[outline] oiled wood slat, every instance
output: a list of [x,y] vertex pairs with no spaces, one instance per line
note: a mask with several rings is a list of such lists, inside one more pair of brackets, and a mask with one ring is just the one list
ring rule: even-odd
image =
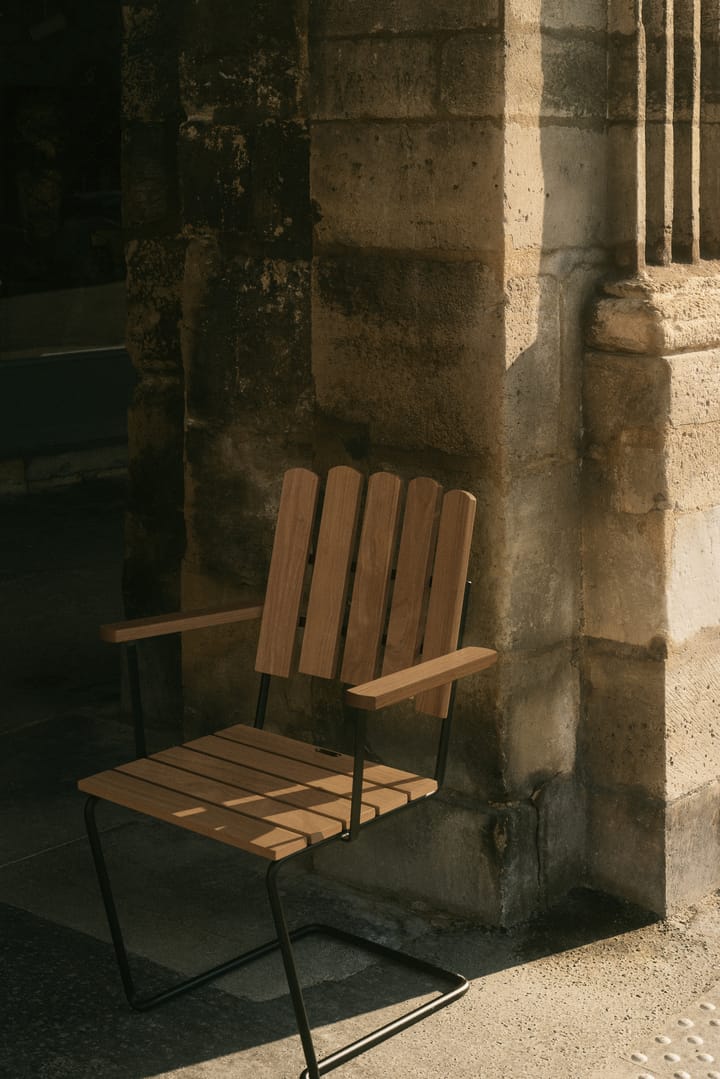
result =
[[342,830],[339,822],[311,811],[295,808],[253,792],[230,786],[222,782],[163,763],[155,759],[140,759],[119,767],[117,770],[179,793],[231,810],[242,815],[277,825],[304,836],[309,842],[313,843],[337,834]]
[[428,778],[419,778],[406,782],[397,785],[397,789],[407,791],[411,801],[434,794],[438,790],[438,785],[436,781]]
[[203,803],[196,799],[154,785],[117,771],[107,771],[80,781],[78,786],[81,791],[176,825],[272,860],[276,860],[308,847],[306,838],[283,828],[250,819],[232,811]]
[[426,610],[438,520],[443,487],[429,477],[420,477],[411,481],[408,488],[383,664],[381,673],[389,674],[411,666],[417,661],[422,637],[424,615]]
[[[263,751],[231,739],[211,735],[205,736],[188,743],[189,747],[209,755],[231,760],[250,768],[338,795],[349,797],[352,791],[352,776],[330,772],[290,758]],[[380,814],[407,803],[407,793],[389,788],[377,787],[366,781],[363,785],[363,802],[376,808]]]
[[401,489],[400,478],[390,473],[376,473],[370,477],[360,543],[341,673],[341,680],[354,685],[372,679],[377,671],[379,647],[385,622],[392,561],[395,546]]
[[199,609],[125,621],[100,626],[100,639],[112,643],[120,643],[227,624],[259,618],[263,610],[263,601],[258,599],[244,603],[237,602],[231,605]]
[[256,671],[286,677],[290,674],[305,572],[307,564],[319,484],[318,476],[305,469],[297,468],[287,472],[283,483],[256,657]]
[[[266,773],[254,771],[236,763],[209,756],[180,745],[152,755],[152,759],[216,779],[238,788],[300,808],[311,810],[340,822],[344,828],[349,827],[351,807],[350,799],[330,795],[318,789],[309,788],[302,784],[284,780]],[[377,814],[376,808],[367,804],[361,804],[361,822],[373,819]]]
[[[446,494],[443,500],[422,654],[423,660],[432,659],[455,650],[459,631],[476,506],[476,498],[467,491],[455,490]],[[417,711],[440,717],[446,716],[449,705],[451,686],[447,684],[416,697]]]
[[[273,753],[311,764],[334,773],[349,776],[353,774],[354,760],[352,756],[335,751],[322,748],[269,731],[256,729],[242,724],[215,732],[218,737],[226,737],[250,746],[268,750]],[[376,762],[365,761],[364,777],[367,782],[379,785],[393,785],[401,781],[415,778],[415,774]]]
[[395,673],[347,690],[345,694],[345,702],[353,707],[374,711],[442,686],[450,685],[455,679],[487,668],[496,661],[497,655],[496,651],[476,646],[469,646]]
[[329,471],[316,550],[299,666],[301,672],[322,677],[331,678],[335,676],[340,646],[340,637],[346,602],[351,562],[354,546],[363,479],[360,473],[346,466],[339,466]]

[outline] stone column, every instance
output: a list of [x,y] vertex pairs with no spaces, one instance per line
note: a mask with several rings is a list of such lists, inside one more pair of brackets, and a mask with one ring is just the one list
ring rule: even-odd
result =
[[[318,205],[313,291],[313,365],[327,457],[432,474],[447,484],[465,485],[479,497],[470,639],[490,642],[502,653],[497,669],[471,689],[462,686],[447,793],[428,807],[426,844],[435,870],[428,876],[425,856],[415,852],[416,825],[372,837],[364,857],[343,873],[364,884],[378,859],[391,861],[403,874],[399,886],[436,904],[464,909],[491,923],[512,923],[581,879],[584,837],[582,794],[574,778],[579,691],[577,656],[580,629],[579,476],[582,309],[606,263],[606,10],[604,2],[557,4],[508,0],[501,15],[497,4],[318,5],[310,56],[314,88],[313,195]],[[391,758],[420,733],[413,718],[391,735],[387,724],[372,742]]]
[[582,763],[589,792],[589,883],[663,913],[697,898],[720,885],[720,722],[718,710],[720,674],[720,379],[720,272],[711,264],[693,271],[676,266],[609,288],[595,311],[586,363],[585,396],[586,433],[584,562],[586,643],[584,664],[585,708],[582,730]]
[[[501,22],[496,0],[386,3],[382,0],[351,4],[338,1],[311,4],[312,196],[317,209],[313,267],[313,370],[317,394],[317,460],[321,467],[343,461],[369,471],[387,467],[404,475],[431,474],[447,487],[468,487],[479,499],[472,573],[475,583],[468,634],[471,640],[496,640],[498,579],[502,569],[502,523],[496,483],[503,374],[502,110],[504,65]],[[410,817],[361,841],[349,857],[317,860],[325,869],[365,885],[383,880],[377,865],[393,864],[394,886],[440,906],[458,906],[492,922],[502,921],[514,900],[515,835],[535,836],[534,813],[528,808],[506,807],[496,737],[495,685],[492,677],[460,689],[447,795],[428,804],[422,841]],[[414,755],[419,767],[429,767],[437,731],[409,708],[406,715],[372,725],[371,746],[388,761]],[[427,851],[434,867],[427,873]]]

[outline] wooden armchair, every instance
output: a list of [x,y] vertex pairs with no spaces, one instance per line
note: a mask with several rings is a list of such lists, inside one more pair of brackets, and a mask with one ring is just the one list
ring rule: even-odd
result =
[[[389,472],[371,475],[363,501],[363,476],[344,465],[330,470],[319,515],[319,476],[304,469],[291,469],[284,478],[266,593],[262,602],[118,623],[101,629],[104,640],[128,644],[138,759],[80,781],[79,789],[89,795],[85,813],[88,833],[125,992],[132,1007],[143,1011],[279,948],[281,952],[307,1065],[301,1077],[315,1079],[457,998],[469,987],[463,977],[338,929],[314,925],[288,930],[277,883],[280,867],[333,841],[352,842],[361,830],[434,796],[443,780],[448,749],[455,679],[491,666],[497,653],[482,647],[459,647],[469,588],[466,578],[475,508],[474,496],[458,489],[445,494],[433,479],[419,478],[409,482],[400,531],[402,482]],[[94,818],[97,800],[109,801],[236,847],[268,860],[266,882],[278,938],[148,998],[138,996],[131,973]],[[240,724],[146,757],[135,643],[144,638],[255,618],[260,620],[256,667],[260,682],[254,726]],[[323,1059],[316,1056],[293,953],[293,941],[319,931],[434,974],[448,987],[435,999]],[[355,719],[355,752],[350,756],[264,730],[270,679],[289,676],[298,652],[297,667],[305,675],[339,679],[350,686],[343,696]],[[414,696],[417,710],[439,720],[435,776],[425,777],[364,758],[367,714]],[[304,604],[308,566],[313,568]]]

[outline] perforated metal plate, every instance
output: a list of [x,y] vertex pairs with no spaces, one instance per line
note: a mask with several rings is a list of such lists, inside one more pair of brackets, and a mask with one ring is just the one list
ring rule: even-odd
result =
[[627,1066],[623,1071],[623,1079],[711,1079],[720,1079],[720,1004],[708,999],[703,999],[690,1007],[685,1013],[671,1020],[663,1030],[656,1035],[650,1045],[631,1049],[626,1056]]

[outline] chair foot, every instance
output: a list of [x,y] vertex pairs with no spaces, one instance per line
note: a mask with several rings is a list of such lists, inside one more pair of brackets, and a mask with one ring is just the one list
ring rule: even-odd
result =
[[[342,1065],[460,998],[469,989],[469,982],[462,975],[448,971],[431,963],[374,941],[331,926],[317,924],[301,927],[291,933],[293,941],[312,934],[325,935],[362,950],[376,954],[410,968],[432,976],[449,986],[440,995],[321,1059],[317,1060],[317,1075],[321,1076]],[[317,1079],[312,1071],[308,1067],[300,1074],[300,1079]]]

